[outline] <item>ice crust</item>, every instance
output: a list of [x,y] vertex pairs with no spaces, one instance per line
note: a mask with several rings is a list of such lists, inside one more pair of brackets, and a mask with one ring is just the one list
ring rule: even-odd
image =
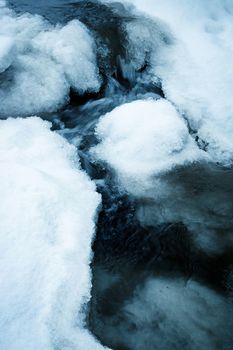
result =
[[100,87],[100,81],[96,58],[95,46],[93,38],[85,26],[77,20],[73,20],[63,27],[61,25],[53,26],[39,16],[27,14],[17,15],[2,4],[0,10],[0,115],[9,116],[16,116],[29,115],[44,112],[50,112],[56,110],[68,101],[70,88],[81,94],[88,92],[97,92]]
[[0,349],[19,350],[85,349],[90,350],[103,348],[90,334],[85,328],[85,305],[90,297],[91,280],[89,264],[91,259],[91,244],[95,229],[95,220],[97,209],[100,203],[100,197],[96,192],[95,186],[79,168],[75,147],[70,145],[59,135],[50,131],[50,124],[35,117],[24,119],[10,119],[0,122],[0,217],[0,240],[1,252],[0,277],[1,281],[0,300]]

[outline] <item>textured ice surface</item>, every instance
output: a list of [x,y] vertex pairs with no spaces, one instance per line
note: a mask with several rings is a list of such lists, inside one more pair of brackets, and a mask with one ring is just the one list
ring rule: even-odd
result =
[[[167,172],[176,166],[188,164],[205,158],[206,154],[198,148],[191,136],[189,135],[187,125],[170,103],[163,99],[158,100],[141,100],[129,103],[116,108],[111,112],[102,117],[97,126],[96,133],[101,142],[92,151],[96,157],[108,162],[123,182],[127,189],[135,194],[141,188],[147,187],[147,183],[153,177]],[[138,187],[135,187],[135,182]]]
[[84,304],[89,300],[91,283],[89,265],[91,257],[91,243],[95,228],[95,218],[100,199],[93,184],[79,168],[75,148],[67,143],[63,138],[49,130],[50,124],[36,117],[25,119],[10,119],[0,122],[0,214],[1,218],[0,223],[0,277],[1,281],[0,300],[0,348],[10,350],[86,349],[90,350],[103,348],[85,329],[85,315]]
[[77,20],[72,21],[63,27],[58,25],[54,27],[40,17],[27,14],[19,16],[4,6],[0,8],[0,101],[1,105],[0,110],[0,115],[15,115],[32,114],[42,112],[48,112],[56,110],[68,101],[70,88],[81,94],[88,92],[94,92],[99,90],[100,82],[96,61],[94,41],[87,29],[82,23]]

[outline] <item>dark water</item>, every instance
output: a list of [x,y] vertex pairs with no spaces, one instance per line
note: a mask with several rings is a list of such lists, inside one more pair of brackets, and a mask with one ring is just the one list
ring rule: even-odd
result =
[[[71,91],[71,102],[60,111],[51,115],[42,115],[53,122],[53,128],[57,130],[71,142],[78,136],[82,138],[78,150],[83,167],[96,182],[103,199],[103,208],[100,214],[97,229],[96,238],[93,244],[94,258],[92,265],[93,277],[92,299],[90,303],[87,324],[94,335],[104,344],[116,350],[185,349],[233,349],[233,345],[228,330],[233,329],[232,304],[228,304],[228,312],[220,314],[217,306],[208,305],[199,310],[199,318],[206,318],[202,329],[193,326],[198,320],[190,321],[189,316],[202,302],[207,304],[208,298],[203,301],[201,293],[194,296],[183,315],[186,315],[192,337],[185,329],[186,319],[180,324],[177,320],[177,332],[171,331],[172,327],[168,318],[161,322],[147,311],[160,304],[159,300],[148,297],[149,309],[146,308],[146,303],[140,303],[143,287],[150,280],[167,278],[172,283],[178,280],[187,281],[194,280],[215,293],[222,300],[227,300],[232,293],[231,274],[233,263],[232,235],[233,223],[233,170],[212,165],[194,166],[176,170],[163,179],[172,190],[161,205],[172,207],[172,213],[161,225],[158,220],[158,206],[152,189],[151,198],[134,199],[119,189],[113,173],[103,164],[93,163],[88,151],[97,141],[94,134],[94,129],[99,117],[122,103],[149,96],[156,98],[164,97],[160,84],[155,85],[148,80],[146,63],[138,72],[129,65],[127,51],[127,43],[124,28],[124,23],[135,20],[129,10],[117,3],[110,7],[94,1],[30,0],[16,0],[9,2],[17,12],[29,12],[42,15],[52,23],[65,23],[70,20],[76,18],[85,23],[96,38],[98,53],[98,62],[103,81],[102,89],[98,94],[79,96]],[[206,232],[213,232],[213,243],[220,249],[204,249],[200,237]],[[134,323],[127,307],[132,304],[132,299],[141,309],[142,318],[136,315]],[[194,342],[195,337],[200,339],[211,338],[210,342]],[[219,322],[217,327],[212,314],[215,308]],[[167,339],[160,342],[157,335]],[[161,324],[165,324],[165,330],[161,330]],[[158,306],[155,313],[161,312]],[[176,312],[179,314],[179,304]]]

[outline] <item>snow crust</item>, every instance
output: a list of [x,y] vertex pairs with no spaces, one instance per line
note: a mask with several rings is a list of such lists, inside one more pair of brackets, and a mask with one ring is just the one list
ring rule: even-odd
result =
[[9,10],[3,3],[0,9],[0,104],[1,102],[0,114],[5,116],[12,115],[29,115],[44,112],[50,112],[56,110],[68,101],[70,88],[74,89],[77,93],[82,94],[86,92],[97,92],[100,87],[100,81],[96,58],[95,46],[94,41],[86,27],[82,23],[77,20],[73,20],[63,27],[59,25],[54,27],[37,15],[24,14],[20,16]]
[[96,192],[95,186],[79,168],[75,147],[70,145],[59,135],[50,131],[51,124],[35,117],[25,119],[10,119],[0,122],[0,217],[0,277],[1,281],[0,300],[0,348],[11,350],[85,349],[90,350],[103,348],[89,333],[85,328],[85,305],[90,297],[91,282],[89,265],[91,257],[91,242],[94,234],[96,211],[100,203],[100,197]]
[[[191,136],[189,135],[187,125],[179,115],[174,107],[167,100],[162,99],[158,100],[140,100],[125,104],[115,109],[101,118],[96,129],[96,133],[101,142],[91,152],[98,158],[107,162],[114,169],[126,188],[134,194],[140,191],[139,187],[144,188],[150,181],[153,176],[158,176],[169,171],[175,167],[202,160],[206,158],[205,152],[201,151],[197,146]],[[138,188],[135,188],[136,181]]]

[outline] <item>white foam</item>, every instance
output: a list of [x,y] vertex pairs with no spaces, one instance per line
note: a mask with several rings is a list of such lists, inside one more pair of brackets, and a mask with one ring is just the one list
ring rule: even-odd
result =
[[[96,157],[109,163],[129,191],[131,191],[135,194],[145,187],[152,177],[160,175],[169,171],[176,166],[188,164],[205,158],[205,153],[199,150],[197,146],[189,134],[187,126],[184,121],[178,114],[174,107],[167,100],[161,99],[159,100],[141,100],[129,103],[116,108],[111,112],[102,117],[97,126],[96,133],[101,142],[92,151]],[[138,188],[134,187],[136,181]]]
[[25,350],[80,349],[102,349],[101,345],[93,338],[85,328],[85,311],[83,307],[90,297],[91,282],[89,265],[91,257],[91,243],[94,232],[96,211],[101,197],[96,193],[95,186],[79,168],[75,147],[70,145],[60,136],[50,131],[50,124],[38,118],[10,119],[0,122],[0,198],[0,250],[0,277],[1,281],[0,300],[0,349]]
[[[9,68],[7,72],[3,73],[0,77],[0,104],[1,102],[0,114],[5,115],[21,115],[55,111],[68,101],[70,88],[72,88],[80,94],[87,92],[97,92],[100,87],[100,81],[98,69],[96,61],[96,54],[94,41],[86,27],[82,23],[77,20],[72,21],[63,27],[58,25],[54,27],[40,17],[27,14],[19,16],[5,7],[0,8],[0,73]],[[6,39],[1,39],[7,37],[14,38],[14,42],[8,43],[6,48]]]

